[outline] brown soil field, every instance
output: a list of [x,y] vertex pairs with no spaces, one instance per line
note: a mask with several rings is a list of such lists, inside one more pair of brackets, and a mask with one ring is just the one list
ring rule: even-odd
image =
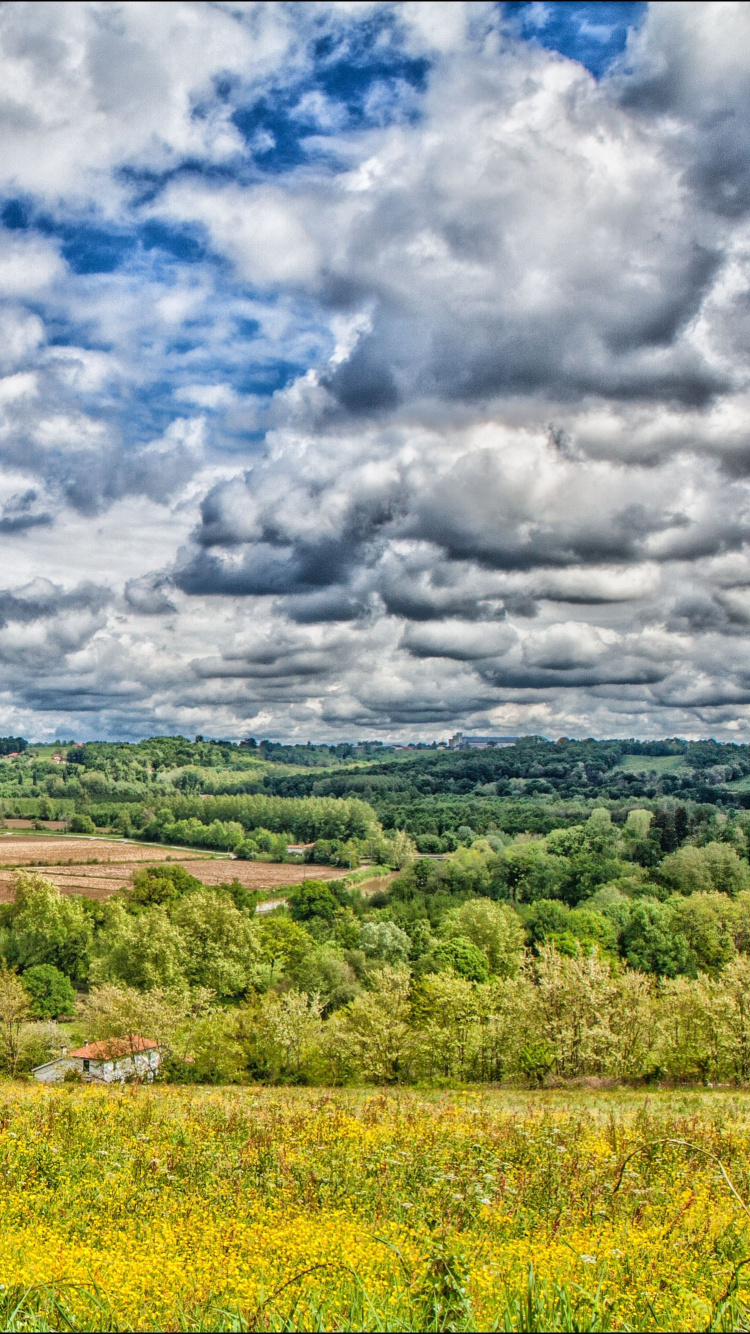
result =
[[243,885],[254,890],[264,890],[302,882],[306,880],[340,878],[348,874],[348,868],[292,864],[252,862],[234,860],[230,863],[223,861],[196,862],[190,866],[189,871],[207,885],[217,884],[237,879]]
[[138,864],[157,865],[167,862],[189,863],[189,871],[208,886],[236,879],[249,888],[264,891],[314,878],[327,879],[345,876],[347,869],[334,867],[239,861],[225,857],[211,857],[194,849],[173,849],[95,838],[76,838],[26,837],[10,835],[0,838],[0,902],[12,901],[12,876],[15,869],[37,869],[55,883],[63,894],[82,894],[95,899],[104,899],[131,885],[133,872]]
[[[35,827],[35,821],[31,819],[27,819],[14,817],[4,817],[4,824],[10,829],[30,829]],[[39,822],[45,829],[52,830],[64,830],[67,826],[67,821],[63,820],[48,820]]]
[[121,841],[82,836],[55,837],[41,834],[36,837],[10,834],[0,837],[0,866],[43,865],[55,866],[72,862],[91,862],[95,859],[101,863],[116,862],[152,862],[194,860],[206,855],[192,849],[166,849]]

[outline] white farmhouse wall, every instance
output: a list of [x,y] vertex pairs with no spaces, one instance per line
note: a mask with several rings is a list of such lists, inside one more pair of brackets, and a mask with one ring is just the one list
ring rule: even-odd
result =
[[79,1058],[60,1057],[32,1070],[35,1078],[40,1082],[49,1083],[62,1082],[68,1070],[73,1070],[83,1074],[83,1060]]
[[88,1070],[84,1069],[84,1058],[61,1056],[33,1070],[34,1077],[40,1082],[51,1084],[63,1082],[67,1071],[73,1070],[80,1074],[84,1082],[93,1082],[116,1083],[135,1076],[148,1080],[153,1079],[159,1068],[161,1057],[157,1050],[151,1049],[145,1052],[137,1052],[134,1057],[126,1056],[116,1060],[104,1061],[90,1060]]

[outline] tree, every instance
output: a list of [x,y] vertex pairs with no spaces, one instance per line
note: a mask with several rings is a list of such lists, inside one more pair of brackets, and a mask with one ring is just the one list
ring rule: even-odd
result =
[[474,982],[486,982],[489,977],[489,963],[486,955],[479,947],[466,937],[456,936],[439,943],[433,954],[433,963],[439,971],[451,969],[460,976]]
[[292,918],[296,921],[305,921],[318,917],[329,922],[333,921],[339,906],[337,899],[327,884],[320,880],[310,880],[302,883],[289,896],[287,902]]
[[68,822],[68,829],[70,832],[92,834],[96,833],[96,827],[90,816],[86,814],[74,814]]
[[260,954],[260,968],[265,970],[263,974],[264,984],[269,987],[280,980],[288,970],[294,973],[302,961],[315,947],[315,942],[307,930],[299,923],[285,916],[268,915],[259,924]]
[[417,1035],[417,1059],[423,1073],[429,1077],[439,1076],[461,1080],[468,1078],[479,1042],[479,1023],[480,1013],[479,990],[472,982],[454,974],[442,973],[425,978],[420,987],[415,1002],[418,1022]]
[[214,1010],[195,1016],[194,1022],[183,1025],[172,1050],[168,1052],[160,1072],[170,1083],[231,1084],[241,1080],[245,1054],[237,1039],[239,1021],[237,1011]]
[[529,1042],[534,1042],[540,1026],[538,999],[538,990],[527,971],[523,968],[515,977],[502,979],[493,977],[487,985],[476,987],[480,1018],[476,1059],[476,1072],[479,1078],[499,1081],[507,1071],[527,1073],[519,1062],[521,1053]]
[[408,959],[410,950],[410,939],[406,932],[390,921],[368,921],[362,925],[359,935],[359,947],[366,957],[380,960],[393,965],[405,965]]
[[209,988],[221,997],[235,997],[245,994],[255,981],[260,955],[259,929],[249,915],[238,910],[229,896],[210,889],[202,888],[182,899],[172,911],[172,921],[181,934],[185,974],[190,984]]
[[689,979],[685,976],[664,981],[662,987],[658,1016],[658,1039],[657,1050],[659,1063],[670,1075],[680,1078],[699,1078],[705,1083],[718,1075],[721,1058],[721,1028],[718,1011],[722,999],[717,984],[708,978]]
[[718,892],[727,894],[733,897],[740,892],[750,889],[750,868],[747,862],[740,858],[735,848],[724,842],[710,842],[701,849],[711,878],[712,886]]
[[724,1055],[723,1070],[730,1071],[732,1076],[737,1082],[746,1083],[750,1080],[750,960],[746,957],[737,957],[729,963],[719,980],[719,1017]]
[[564,957],[551,945],[543,945],[534,964],[538,988],[539,1029],[536,1036],[547,1043],[554,1053],[558,1073],[570,1077],[607,1071],[613,1042],[611,1023],[615,987],[608,964],[601,961],[596,953],[589,956]]
[[303,1083],[309,1065],[319,1054],[322,1034],[321,1005],[318,996],[309,996],[298,991],[289,991],[280,996],[272,994],[263,997],[255,1007],[240,1013],[240,1038],[244,1037],[244,1043],[251,1067],[263,1076],[276,1082]]
[[687,971],[690,965],[689,945],[683,933],[677,929],[673,914],[666,905],[645,898],[633,904],[628,922],[620,933],[620,950],[631,968],[665,977],[675,977]]
[[398,869],[402,869],[412,864],[416,856],[416,845],[409,835],[404,830],[397,830],[390,842],[387,861]]
[[290,969],[289,976],[300,989],[310,996],[319,996],[324,1013],[329,1012],[349,1003],[361,990],[355,972],[348,962],[344,960],[334,943],[326,943],[315,948],[303,958],[294,969]]
[[0,1035],[2,1039],[4,1060],[7,1070],[14,1077],[17,1072],[22,1043],[22,1027],[29,1017],[31,1008],[29,994],[14,970],[8,968],[4,959],[0,967]]
[[43,963],[52,965],[79,984],[85,983],[89,972],[93,941],[93,927],[82,901],[74,897],[63,897],[54,883],[37,873],[23,872],[14,876],[15,906],[6,945],[9,961],[24,969]]
[[140,869],[135,873],[130,898],[130,902],[143,906],[164,905],[175,901],[184,895],[202,889],[202,882],[190,874],[180,864],[164,864],[157,866]]
[[374,979],[370,990],[360,995],[344,1010],[335,1015],[326,1027],[326,1046],[334,1064],[345,1065],[349,1061],[361,1078],[377,1083],[394,1083],[406,1077],[412,1041],[410,1022],[410,976],[406,970],[385,968]]
[[479,898],[469,901],[448,913],[441,924],[441,934],[447,939],[463,936],[484,952],[487,958],[490,972],[503,976],[511,976],[517,972],[523,955],[524,939],[523,927],[517,915],[512,909],[486,898]]
[[192,1016],[196,1021],[207,1012],[207,997],[205,991],[191,998],[185,993],[156,989],[141,991],[133,987],[104,984],[93,989],[82,1004],[79,1013],[80,1028],[87,1041],[106,1041],[110,1039],[129,1044],[132,1055],[138,1049],[137,1044],[131,1040],[138,1037],[154,1040],[162,1050],[169,1051],[185,1045],[185,1033],[181,1045],[178,1041],[181,1033]]
[[121,903],[112,900],[107,909],[107,922],[99,942],[100,955],[94,961],[91,972],[92,978],[96,983],[110,982],[141,990],[183,988],[186,984],[186,948],[181,932],[170,920],[164,908],[156,907],[135,916],[128,914]]
[[68,977],[53,965],[47,964],[38,964],[24,971],[22,982],[31,998],[31,1013],[36,1018],[58,1018],[63,1015],[73,1015],[75,1008],[75,993]]
[[[705,850],[691,845],[685,845],[664,858],[659,868],[658,879],[668,886],[672,891],[686,895],[698,892],[710,892],[713,887],[710,865],[705,855]],[[732,848],[727,848],[727,852],[732,852]]]
[[713,893],[709,894],[694,894],[686,898],[676,897],[668,900],[674,931],[684,936],[689,946],[688,973],[702,972],[714,976],[718,974],[734,955],[735,949],[729,920],[732,906],[726,895]]
[[591,851],[603,857],[612,858],[617,855],[618,830],[612,823],[610,811],[606,808],[595,808],[592,812],[584,827],[586,840]]
[[542,841],[512,844],[496,856],[492,870],[491,895],[496,898],[509,900],[513,903],[531,902],[541,899],[562,897],[565,886],[570,877],[570,865],[566,855],[558,855],[556,850],[549,852]]

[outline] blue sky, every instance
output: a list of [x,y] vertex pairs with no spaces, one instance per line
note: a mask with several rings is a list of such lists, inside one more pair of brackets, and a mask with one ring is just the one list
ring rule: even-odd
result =
[[746,129],[748,11],[742,4],[522,3],[101,4],[6,4],[0,14],[4,163],[0,178],[0,538],[5,546],[0,727],[29,735],[136,736],[157,730],[280,737],[441,736],[455,727],[587,734],[744,736],[750,723],[745,637],[750,618],[746,461],[746,215],[750,202],[750,138]]

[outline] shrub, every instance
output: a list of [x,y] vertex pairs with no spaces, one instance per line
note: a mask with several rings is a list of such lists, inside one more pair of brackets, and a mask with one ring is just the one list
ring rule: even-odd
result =
[[71,817],[68,826],[70,832],[79,833],[87,833],[92,834],[96,832],[96,827],[90,816],[85,814],[76,814]]
[[131,902],[143,906],[163,905],[180,898],[187,893],[203,889],[202,882],[187,872],[178,864],[163,864],[158,866],[144,868],[135,873],[130,899]]

